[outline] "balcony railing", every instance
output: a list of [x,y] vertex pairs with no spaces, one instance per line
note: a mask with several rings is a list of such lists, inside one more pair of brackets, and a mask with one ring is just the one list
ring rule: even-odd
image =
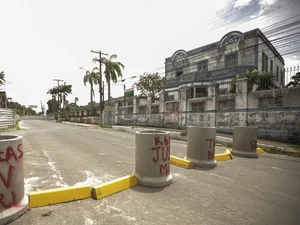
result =
[[230,67],[222,69],[204,72],[194,72],[186,74],[183,74],[175,79],[167,80],[163,83],[163,87],[166,88],[176,87],[180,85],[186,84],[194,82],[201,82],[205,86],[209,85],[210,82],[215,81],[231,78],[233,78],[238,74],[242,74],[248,71],[252,71],[256,68],[253,66],[237,66],[235,67]]

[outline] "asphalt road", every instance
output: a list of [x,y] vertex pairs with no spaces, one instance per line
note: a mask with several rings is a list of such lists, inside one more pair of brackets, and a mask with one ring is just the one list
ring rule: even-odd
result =
[[[248,159],[235,157],[234,160],[219,162],[216,168],[208,170],[193,169],[187,170],[171,165],[171,172],[173,176],[173,183],[165,188],[148,188],[137,186],[122,192],[98,201],[89,199],[56,205],[32,209],[20,218],[12,223],[13,225],[28,224],[34,225],[71,224],[85,225],[108,224],[160,225],[193,224],[265,224],[279,224],[299,224],[300,218],[300,162],[299,158],[264,153],[257,159]],[[82,184],[99,184],[134,172],[134,134],[116,132],[109,129],[100,129],[92,127],[84,127],[40,121],[25,121],[21,123],[22,130],[10,132],[24,136],[24,161],[25,183],[26,192]],[[171,154],[182,157],[185,155],[186,143],[171,140]],[[52,212],[50,216],[43,217],[42,213]],[[216,149],[217,153],[225,150],[221,148]]]

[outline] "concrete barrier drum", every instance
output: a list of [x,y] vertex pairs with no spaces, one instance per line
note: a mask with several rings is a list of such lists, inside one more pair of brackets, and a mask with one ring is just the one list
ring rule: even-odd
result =
[[172,176],[170,172],[170,133],[165,131],[149,130],[142,130],[135,133],[135,174],[139,184],[144,186],[155,187],[163,187],[171,184],[172,180]]
[[258,158],[258,155],[256,150],[257,146],[257,127],[234,127],[233,132],[233,147],[232,154],[236,156],[246,157],[251,158]]
[[216,132],[216,128],[214,127],[205,127],[189,126],[187,130],[187,153],[185,158],[193,162],[194,166],[212,168],[210,167],[214,167],[218,164],[217,163],[215,159],[215,146]]
[[23,161],[23,147],[22,145],[23,139],[21,136],[11,135],[0,135],[0,224],[5,224],[16,219],[28,210],[28,198],[26,194],[25,196],[24,189]]

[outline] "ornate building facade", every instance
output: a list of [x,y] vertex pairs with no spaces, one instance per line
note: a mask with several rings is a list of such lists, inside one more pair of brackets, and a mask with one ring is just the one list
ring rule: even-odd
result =
[[207,86],[215,82],[219,84],[219,94],[227,94],[229,90],[229,84],[233,78],[246,72],[256,69],[260,72],[266,72],[275,74],[275,83],[277,87],[282,88],[285,80],[284,75],[284,60],[272,44],[258,28],[244,33],[237,31],[230,32],[225,35],[218,41],[189,51],[181,50],[176,51],[173,55],[165,60],[165,75],[166,79],[163,85],[168,101],[175,101],[180,100],[179,94],[181,89],[188,89],[188,98],[207,97]]

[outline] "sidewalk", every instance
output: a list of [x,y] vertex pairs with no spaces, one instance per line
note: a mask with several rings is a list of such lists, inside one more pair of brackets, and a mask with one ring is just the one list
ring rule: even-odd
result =
[[[298,156],[300,157],[300,145],[290,144],[288,143],[269,140],[263,139],[258,139],[258,143],[257,145],[262,148],[266,151],[270,153],[278,153],[282,154]],[[136,126],[127,126],[113,125],[112,128],[113,130],[118,131],[130,133],[134,133],[139,130],[147,129],[152,130],[165,130],[170,132],[171,139],[184,141],[188,140],[186,136],[182,136],[180,130],[165,128],[148,127]],[[229,134],[217,133],[216,140],[217,144],[218,143],[226,146],[231,149],[233,140],[233,135]],[[100,128],[99,125],[93,124],[76,123],[68,122],[60,122],[64,124],[80,126],[94,128]],[[109,128],[104,128],[107,129],[111,129]]]

